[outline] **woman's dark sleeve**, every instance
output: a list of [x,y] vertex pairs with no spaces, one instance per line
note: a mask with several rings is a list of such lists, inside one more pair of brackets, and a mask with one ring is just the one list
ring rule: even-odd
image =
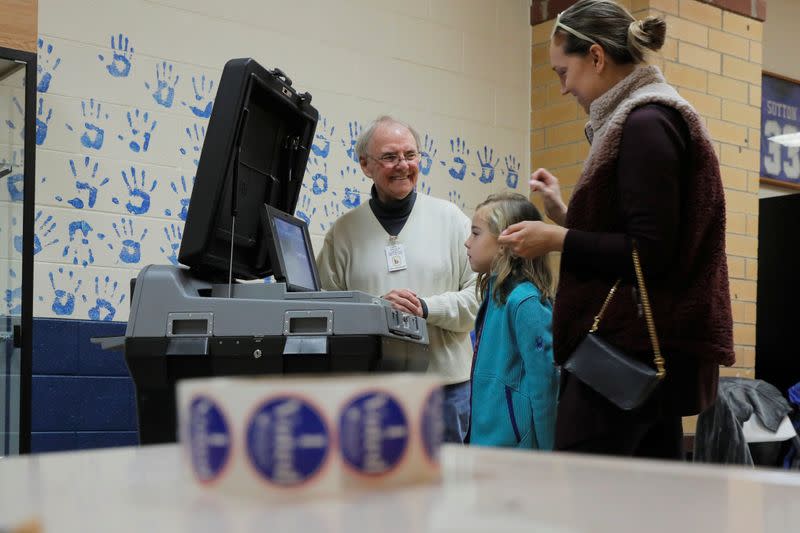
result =
[[578,274],[605,275],[611,278],[624,277],[630,279],[633,275],[631,255],[631,238],[638,243],[642,267],[648,278],[658,278],[668,272],[676,253],[681,214],[681,178],[689,167],[688,130],[678,111],[658,104],[649,104],[636,109],[630,114],[623,128],[617,168],[617,185],[619,189],[621,212],[626,228],[625,233],[611,233],[571,230],[566,235],[562,260],[566,269]]

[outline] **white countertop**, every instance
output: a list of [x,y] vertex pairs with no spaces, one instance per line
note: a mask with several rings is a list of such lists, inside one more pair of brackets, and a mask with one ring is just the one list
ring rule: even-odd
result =
[[185,476],[179,447],[173,445],[48,454],[0,459],[0,531],[35,517],[47,532],[76,531],[151,532],[164,531],[202,533],[238,531],[311,532],[514,532],[518,531],[637,533],[800,532],[800,473],[555,454],[522,452],[445,446],[442,453],[444,480],[438,484],[344,494],[340,497],[283,503],[269,503],[203,491]]

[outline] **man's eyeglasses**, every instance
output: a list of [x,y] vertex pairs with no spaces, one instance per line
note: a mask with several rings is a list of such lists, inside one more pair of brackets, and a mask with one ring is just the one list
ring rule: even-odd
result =
[[392,167],[397,165],[403,160],[410,164],[412,164],[418,161],[420,157],[420,152],[414,151],[408,151],[402,154],[396,153],[387,153],[377,158],[367,154],[367,156],[375,160],[386,167]]

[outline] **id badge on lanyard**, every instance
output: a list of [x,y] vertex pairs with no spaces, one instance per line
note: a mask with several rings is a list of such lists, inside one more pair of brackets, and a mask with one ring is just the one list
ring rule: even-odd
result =
[[404,270],[407,268],[406,256],[403,244],[397,242],[397,237],[393,236],[389,238],[389,243],[385,248],[388,272],[392,272]]

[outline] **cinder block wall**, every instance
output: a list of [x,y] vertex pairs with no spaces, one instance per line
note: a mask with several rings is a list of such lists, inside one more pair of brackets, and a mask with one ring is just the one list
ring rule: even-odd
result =
[[[143,265],[175,263],[200,153],[224,63],[234,57],[253,57],[267,68],[280,67],[292,78],[297,89],[311,92],[320,116],[296,213],[307,220],[316,251],[334,219],[368,199],[371,182],[361,174],[352,150],[360,130],[377,115],[390,113],[415,125],[422,136],[425,159],[421,164],[418,191],[451,201],[469,214],[489,193],[523,189],[529,170],[527,100],[529,94],[530,48],[529,0],[411,0],[403,3],[359,0],[284,2],[278,0],[215,2],[187,0],[40,0],[37,27],[28,32],[28,48],[39,53],[37,108],[37,240],[42,242],[35,255],[34,312],[33,448],[38,451],[123,444],[134,439],[133,390],[120,353],[96,351],[84,343],[90,334],[116,334],[128,318],[128,284]],[[21,115],[13,105],[0,110],[0,139],[11,137]],[[29,0],[0,0],[0,44],[11,12],[5,5],[27,7]],[[0,187],[0,217],[13,232],[9,193]],[[57,349],[48,349],[53,339],[60,341]]]

